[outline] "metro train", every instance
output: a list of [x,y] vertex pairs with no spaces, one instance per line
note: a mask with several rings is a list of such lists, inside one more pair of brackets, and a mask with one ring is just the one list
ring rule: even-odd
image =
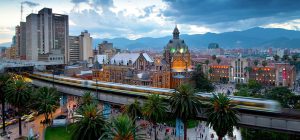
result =
[[[162,97],[167,98],[176,91],[174,89],[160,88],[151,87],[145,86],[131,85],[118,83],[97,81],[97,82],[90,80],[85,80],[63,76],[49,74],[37,72],[28,75],[33,78],[45,80],[51,82],[60,83],[73,86],[86,88],[102,90],[128,94],[145,97],[149,94],[160,94]],[[263,99],[257,98],[246,97],[236,96],[230,96],[232,104],[234,104],[237,109],[255,111],[262,112],[281,113],[281,107],[279,102],[272,100]],[[209,93],[203,93],[199,92],[198,95],[203,103],[208,103],[213,94]]]
[[[230,100],[231,98],[231,103],[235,105],[235,108],[242,110],[246,110],[262,112],[276,113],[280,113],[282,112],[280,103],[276,101],[272,100],[265,99],[259,98],[246,97],[238,96],[229,96]],[[213,96],[213,94],[211,93],[198,93],[198,96],[200,96],[201,101],[205,103],[208,103]]]
[[102,90],[117,92],[133,94],[135,94],[139,95],[143,93],[158,94],[167,96],[171,93],[175,92],[175,90],[173,89],[162,88],[158,88],[146,86],[142,86],[132,85],[117,83],[109,82],[97,81],[97,84],[95,81],[89,80],[84,80],[76,78],[69,77],[56,75],[49,74],[37,72],[32,73],[34,74],[29,74],[29,76],[34,78],[46,80],[47,81],[60,83],[73,86],[80,87],[95,89]]

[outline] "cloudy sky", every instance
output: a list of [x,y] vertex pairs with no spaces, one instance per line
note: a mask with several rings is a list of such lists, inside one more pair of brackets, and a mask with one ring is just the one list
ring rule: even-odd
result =
[[259,26],[269,28],[283,28],[293,30],[300,30],[300,0],[26,0],[0,0],[0,43],[9,42],[14,33],[14,27],[19,24],[21,17],[20,11],[21,3],[23,3],[23,22],[28,14],[32,13],[37,13],[41,8],[46,7],[52,8],[54,13],[69,14],[70,35],[79,35],[81,31],[88,30],[94,38],[106,38],[125,37],[130,39],[134,39],[142,37],[159,37],[171,34],[176,23],[179,26],[180,32],[184,34],[202,34],[208,32],[213,32],[218,33],[230,31],[243,30]]

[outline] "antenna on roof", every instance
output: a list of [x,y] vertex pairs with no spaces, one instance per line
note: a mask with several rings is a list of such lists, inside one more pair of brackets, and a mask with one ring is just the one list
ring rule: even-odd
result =
[[23,14],[23,2],[21,2],[21,15],[20,19],[21,17],[20,21],[22,22]]

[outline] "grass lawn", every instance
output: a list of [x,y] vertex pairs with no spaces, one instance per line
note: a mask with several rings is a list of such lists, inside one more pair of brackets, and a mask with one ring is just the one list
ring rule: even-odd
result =
[[71,140],[71,136],[70,127],[68,127],[69,134],[68,132],[67,134],[66,127],[49,127],[46,129],[45,136],[45,140]]

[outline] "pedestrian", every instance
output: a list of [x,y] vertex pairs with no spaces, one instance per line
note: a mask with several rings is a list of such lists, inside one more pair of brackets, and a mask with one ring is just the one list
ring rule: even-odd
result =
[[7,138],[10,139],[10,134],[7,134]]

